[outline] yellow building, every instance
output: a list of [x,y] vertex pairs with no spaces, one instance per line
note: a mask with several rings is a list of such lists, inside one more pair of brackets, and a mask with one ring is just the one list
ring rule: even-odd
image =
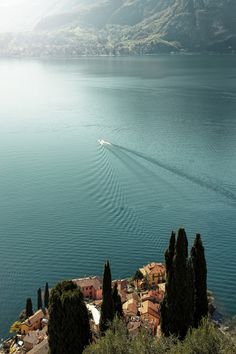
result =
[[26,320],[25,321],[21,323],[20,330],[22,335],[25,335],[32,331],[34,331],[42,328],[42,319],[44,318],[44,314],[42,310],[38,310],[38,311]]
[[166,278],[166,272],[164,264],[158,263],[153,262],[139,269],[140,271],[147,280],[149,287],[154,288],[152,287],[157,287],[157,285],[165,282]]

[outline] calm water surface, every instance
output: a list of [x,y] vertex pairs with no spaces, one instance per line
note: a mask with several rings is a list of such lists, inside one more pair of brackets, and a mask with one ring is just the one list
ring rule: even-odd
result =
[[[175,56],[138,58],[86,58],[70,61],[0,60],[0,304],[1,336],[5,336],[10,325],[24,306],[26,297],[31,296],[36,304],[36,291],[48,281],[51,286],[58,280],[102,273],[104,259],[110,258],[113,277],[124,277],[130,275],[140,266],[151,260],[162,261],[171,231],[181,226],[185,227],[191,244],[196,232],[201,232],[204,241],[208,264],[208,286],[215,292],[220,309],[229,315],[236,314],[235,292],[236,288],[236,179],[236,57]],[[100,137],[114,144],[110,147],[100,146],[97,142]]]

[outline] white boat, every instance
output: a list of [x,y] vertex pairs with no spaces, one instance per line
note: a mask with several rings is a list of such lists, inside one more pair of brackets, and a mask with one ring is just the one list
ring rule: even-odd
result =
[[111,145],[111,143],[102,139],[99,139],[98,142],[100,145]]

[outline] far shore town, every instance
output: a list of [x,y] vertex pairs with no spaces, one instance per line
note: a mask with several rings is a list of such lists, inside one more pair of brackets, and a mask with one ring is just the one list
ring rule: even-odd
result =
[[[160,304],[164,296],[165,290],[166,271],[165,266],[161,263],[152,262],[138,269],[132,279],[120,279],[112,281],[112,286],[117,285],[118,291],[121,298],[123,311],[130,335],[134,335],[143,327],[150,331],[153,336],[160,336]],[[3,342],[0,353],[17,353],[21,354],[25,353],[34,354],[47,354],[49,349],[48,342],[48,309],[40,309],[31,316],[19,324],[19,330],[17,335]],[[91,276],[87,277],[74,279],[73,280],[83,293],[90,316],[90,322],[92,334],[95,341],[99,336],[99,330],[100,312],[102,300],[102,279],[97,276]]]

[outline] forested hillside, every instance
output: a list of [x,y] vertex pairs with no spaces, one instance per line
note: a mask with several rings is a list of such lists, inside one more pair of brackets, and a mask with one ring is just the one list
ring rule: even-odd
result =
[[54,6],[50,8],[50,12],[39,21],[32,32],[16,37],[12,35],[0,36],[1,51],[7,53],[12,51],[18,54],[20,46],[22,54],[28,51],[29,55],[39,55],[61,55],[72,56],[89,54],[96,55],[105,54],[109,55],[130,54],[148,54],[184,51],[191,52],[233,52],[236,48],[236,0],[86,0],[62,0],[56,2]]

